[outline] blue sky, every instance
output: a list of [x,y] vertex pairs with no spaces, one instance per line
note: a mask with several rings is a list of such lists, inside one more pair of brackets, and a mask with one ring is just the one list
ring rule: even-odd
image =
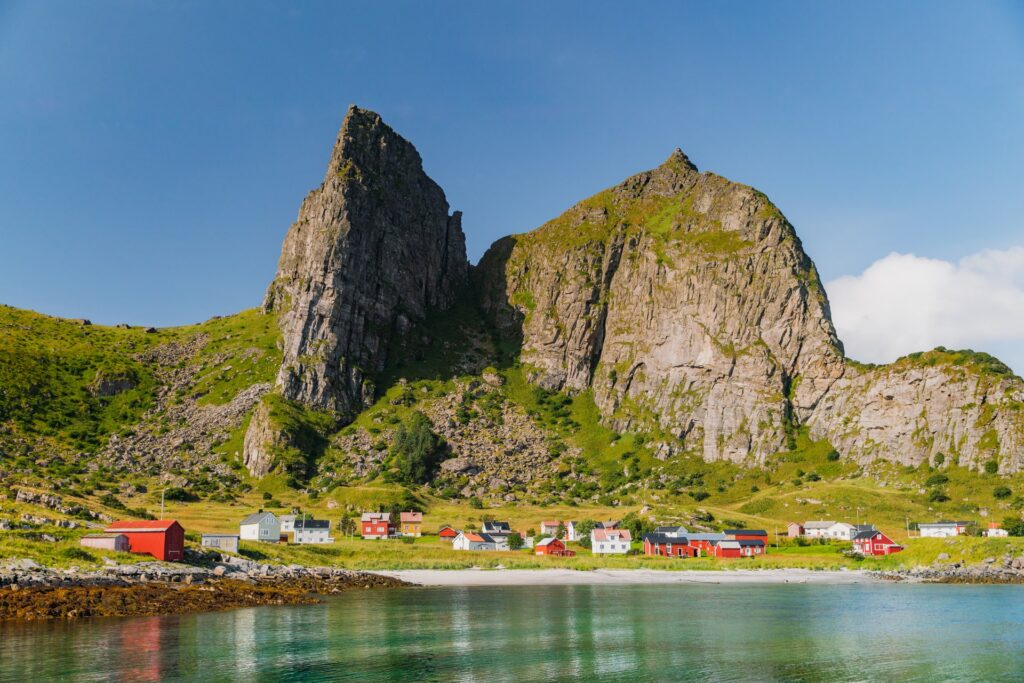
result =
[[[1003,255],[1024,244],[1024,10],[1020,4],[989,2],[644,3],[627,9],[622,3],[461,3],[0,2],[0,303],[108,323],[183,324],[257,305],[274,270],[281,240],[305,193],[319,183],[342,115],[350,102],[374,109],[416,145],[454,208],[461,209],[473,261],[499,236],[531,229],[586,196],[661,161],[678,145],[699,166],[764,190],[793,222],[825,281],[860,282],[872,266],[893,252],[958,268],[961,260],[989,250]],[[1002,329],[962,340],[1013,359],[1024,370],[1024,332]],[[1023,258],[1004,276],[1011,316],[1024,287]],[[875,277],[851,301],[900,285]],[[929,343],[950,326],[921,323],[933,334],[906,343]],[[890,353],[868,343],[856,353],[865,358]],[[857,319],[843,308],[836,321]]]

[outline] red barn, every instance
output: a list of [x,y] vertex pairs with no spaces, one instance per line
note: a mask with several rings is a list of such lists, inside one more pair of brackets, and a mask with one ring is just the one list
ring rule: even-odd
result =
[[662,533],[654,533],[643,536],[644,555],[687,558],[696,557],[699,550],[696,546],[691,546],[688,537],[672,536]]
[[739,541],[729,539],[712,542],[712,546],[711,555],[717,558],[738,558],[742,556],[742,548]]
[[567,557],[574,557],[576,553],[571,550],[567,550],[565,545],[560,539],[548,537],[542,540],[535,546],[535,555],[543,555]]
[[184,542],[185,532],[182,526],[175,520],[131,520],[114,522],[106,529],[106,533],[117,533],[124,534],[128,540],[130,551],[137,554],[149,554],[160,561],[180,561],[184,559]]
[[442,539],[449,542],[453,541],[458,535],[458,532],[448,525],[446,525],[438,531],[438,536]]
[[875,530],[866,530],[855,535],[852,540],[854,550],[863,555],[882,556],[902,551],[903,547],[897,544],[882,532]]

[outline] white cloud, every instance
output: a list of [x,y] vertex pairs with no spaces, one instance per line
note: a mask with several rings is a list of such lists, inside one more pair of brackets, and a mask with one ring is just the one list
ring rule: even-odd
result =
[[835,324],[849,357],[868,362],[888,362],[913,351],[928,350],[940,345],[950,348],[971,348],[998,356],[1019,374],[1024,372],[1024,247],[1013,247],[1006,250],[987,250],[962,258],[957,262],[893,253],[873,263],[859,275],[840,277],[826,284]]

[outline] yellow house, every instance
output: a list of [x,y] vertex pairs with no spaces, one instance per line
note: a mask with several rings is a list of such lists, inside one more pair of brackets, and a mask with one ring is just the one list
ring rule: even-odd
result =
[[399,531],[402,536],[413,537],[420,537],[422,534],[422,520],[423,516],[421,512],[402,512],[400,515],[400,524]]

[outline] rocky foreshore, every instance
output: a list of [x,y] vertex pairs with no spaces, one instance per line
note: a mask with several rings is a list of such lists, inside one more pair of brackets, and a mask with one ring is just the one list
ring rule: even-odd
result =
[[318,596],[359,588],[392,587],[407,585],[404,581],[376,574],[329,567],[306,567],[298,565],[270,565],[230,556],[207,558],[204,565],[154,562],[108,566],[96,569],[58,569],[43,567],[30,560],[15,561],[0,569],[0,619],[20,619],[24,620],[102,616],[140,616],[223,610],[249,606],[279,604],[310,604],[318,601]]
[[886,580],[904,582],[1001,584],[1024,584],[1024,555],[1017,557],[1005,555],[999,558],[990,557],[979,563],[969,564],[962,562],[945,562],[949,559],[940,556],[939,562],[932,565],[897,570],[874,572],[876,576]]

